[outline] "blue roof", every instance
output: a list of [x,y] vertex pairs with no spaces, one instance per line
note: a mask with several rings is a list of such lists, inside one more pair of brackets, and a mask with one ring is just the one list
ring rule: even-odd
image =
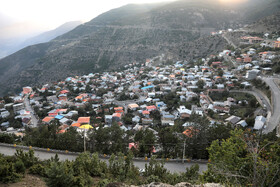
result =
[[60,119],[64,118],[65,117],[61,115],[57,115],[56,114],[55,119],[61,120]]
[[143,90],[151,88],[155,88],[154,87],[153,85],[149,86],[143,87],[141,89]]

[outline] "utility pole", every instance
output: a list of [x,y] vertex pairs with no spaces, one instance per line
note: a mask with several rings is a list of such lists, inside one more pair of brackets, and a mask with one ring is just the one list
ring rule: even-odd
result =
[[182,163],[184,163],[185,153],[185,147],[186,143],[186,139],[185,137],[183,148],[183,154]]
[[85,130],[87,129],[84,129],[84,152],[86,152],[86,140],[85,135],[86,137],[86,131]]

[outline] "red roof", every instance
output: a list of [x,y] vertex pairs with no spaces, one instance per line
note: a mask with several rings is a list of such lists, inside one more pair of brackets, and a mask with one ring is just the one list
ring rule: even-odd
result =
[[83,124],[89,124],[90,122],[90,117],[79,117],[78,119],[78,123]]
[[75,123],[70,126],[74,127],[80,127],[82,125],[79,123]]
[[194,127],[190,127],[186,129],[183,133],[185,135],[189,137],[191,137],[197,133],[198,131],[199,130],[192,128]]
[[146,110],[141,113],[144,115],[149,115],[150,113],[150,112]]
[[67,109],[58,109],[57,108],[56,113],[62,112],[63,113],[67,112]]
[[149,110],[156,110],[157,109],[155,105],[151,105],[153,106],[147,106],[146,109]]
[[55,112],[56,113],[49,113],[48,116],[53,117],[59,114]]
[[115,107],[114,109],[115,111],[122,110],[123,110],[123,107]]
[[59,131],[58,134],[62,134],[66,132],[66,131],[67,130],[63,129]]
[[212,62],[212,66],[213,65],[221,64],[221,62]]
[[55,118],[53,117],[46,117],[41,121],[48,123],[53,119]]
[[138,149],[138,144],[136,143],[129,143],[129,148],[130,150],[133,146],[135,149]]
[[115,113],[114,112],[113,117],[116,117],[121,118],[122,114],[120,113]]
[[59,93],[64,94],[65,94],[70,92],[67,90],[63,90]]

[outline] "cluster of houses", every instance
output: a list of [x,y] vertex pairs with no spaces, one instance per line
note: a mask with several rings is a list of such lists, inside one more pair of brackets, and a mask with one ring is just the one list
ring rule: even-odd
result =
[[[28,110],[24,101],[25,100],[40,111],[46,111],[46,115],[41,117],[39,124],[47,125],[54,121],[60,124],[59,133],[63,133],[72,126],[81,131],[80,127],[84,124],[90,124],[98,128],[102,122],[106,127],[116,123],[120,125],[122,129],[127,130],[131,128],[142,129],[139,127],[146,126],[151,127],[154,123],[156,114],[160,116],[160,124],[173,126],[176,120],[187,120],[193,114],[209,117],[207,112],[212,111],[220,115],[229,115],[223,123],[230,123],[233,125],[247,126],[246,121],[237,116],[229,116],[231,105],[237,105],[240,103],[236,99],[228,97],[225,101],[213,101],[209,96],[210,93],[217,92],[224,92],[229,90],[235,88],[235,83],[242,83],[245,87],[250,85],[249,81],[254,79],[261,73],[269,72],[270,68],[260,68],[261,64],[271,63],[273,59],[277,56],[276,52],[267,51],[257,53],[255,49],[251,48],[244,54],[236,55],[234,51],[225,50],[215,57],[225,60],[210,61],[214,56],[205,59],[201,59],[202,64],[198,65],[193,65],[185,61],[178,61],[172,65],[160,66],[153,66],[153,60],[147,59],[145,64],[133,63],[125,66],[123,71],[115,72],[91,73],[87,75],[72,77],[67,78],[63,81],[47,84],[33,90],[31,87],[24,87],[20,96],[11,97],[14,103],[5,103],[4,100],[0,100],[3,106],[0,110],[0,115],[1,119],[7,119],[10,115],[12,108],[15,119],[21,118],[23,126],[34,123],[32,120],[32,115],[37,117],[36,112]],[[163,96],[174,93],[178,99],[178,108],[168,107],[168,100]],[[257,116],[256,119],[255,129],[260,129],[264,126],[266,121],[264,116]],[[243,37],[242,40],[249,43],[259,42],[263,42],[263,39],[256,37]],[[225,61],[230,59],[236,67],[233,71]],[[4,120],[0,127],[10,127],[8,120]],[[209,118],[212,123],[222,123],[220,121]],[[86,112],[81,114],[78,109],[82,109]],[[129,112],[131,120],[126,119]],[[191,103],[187,108],[186,103]],[[278,42],[274,42],[276,48]]]

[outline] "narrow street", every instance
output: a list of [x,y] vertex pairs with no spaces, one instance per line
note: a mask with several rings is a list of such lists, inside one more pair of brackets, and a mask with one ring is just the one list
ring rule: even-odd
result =
[[29,102],[28,96],[25,96],[24,100],[25,108],[27,111],[30,111],[31,121],[31,127],[37,127],[38,125],[38,120],[35,115],[35,113],[33,109],[30,104],[30,100]]

